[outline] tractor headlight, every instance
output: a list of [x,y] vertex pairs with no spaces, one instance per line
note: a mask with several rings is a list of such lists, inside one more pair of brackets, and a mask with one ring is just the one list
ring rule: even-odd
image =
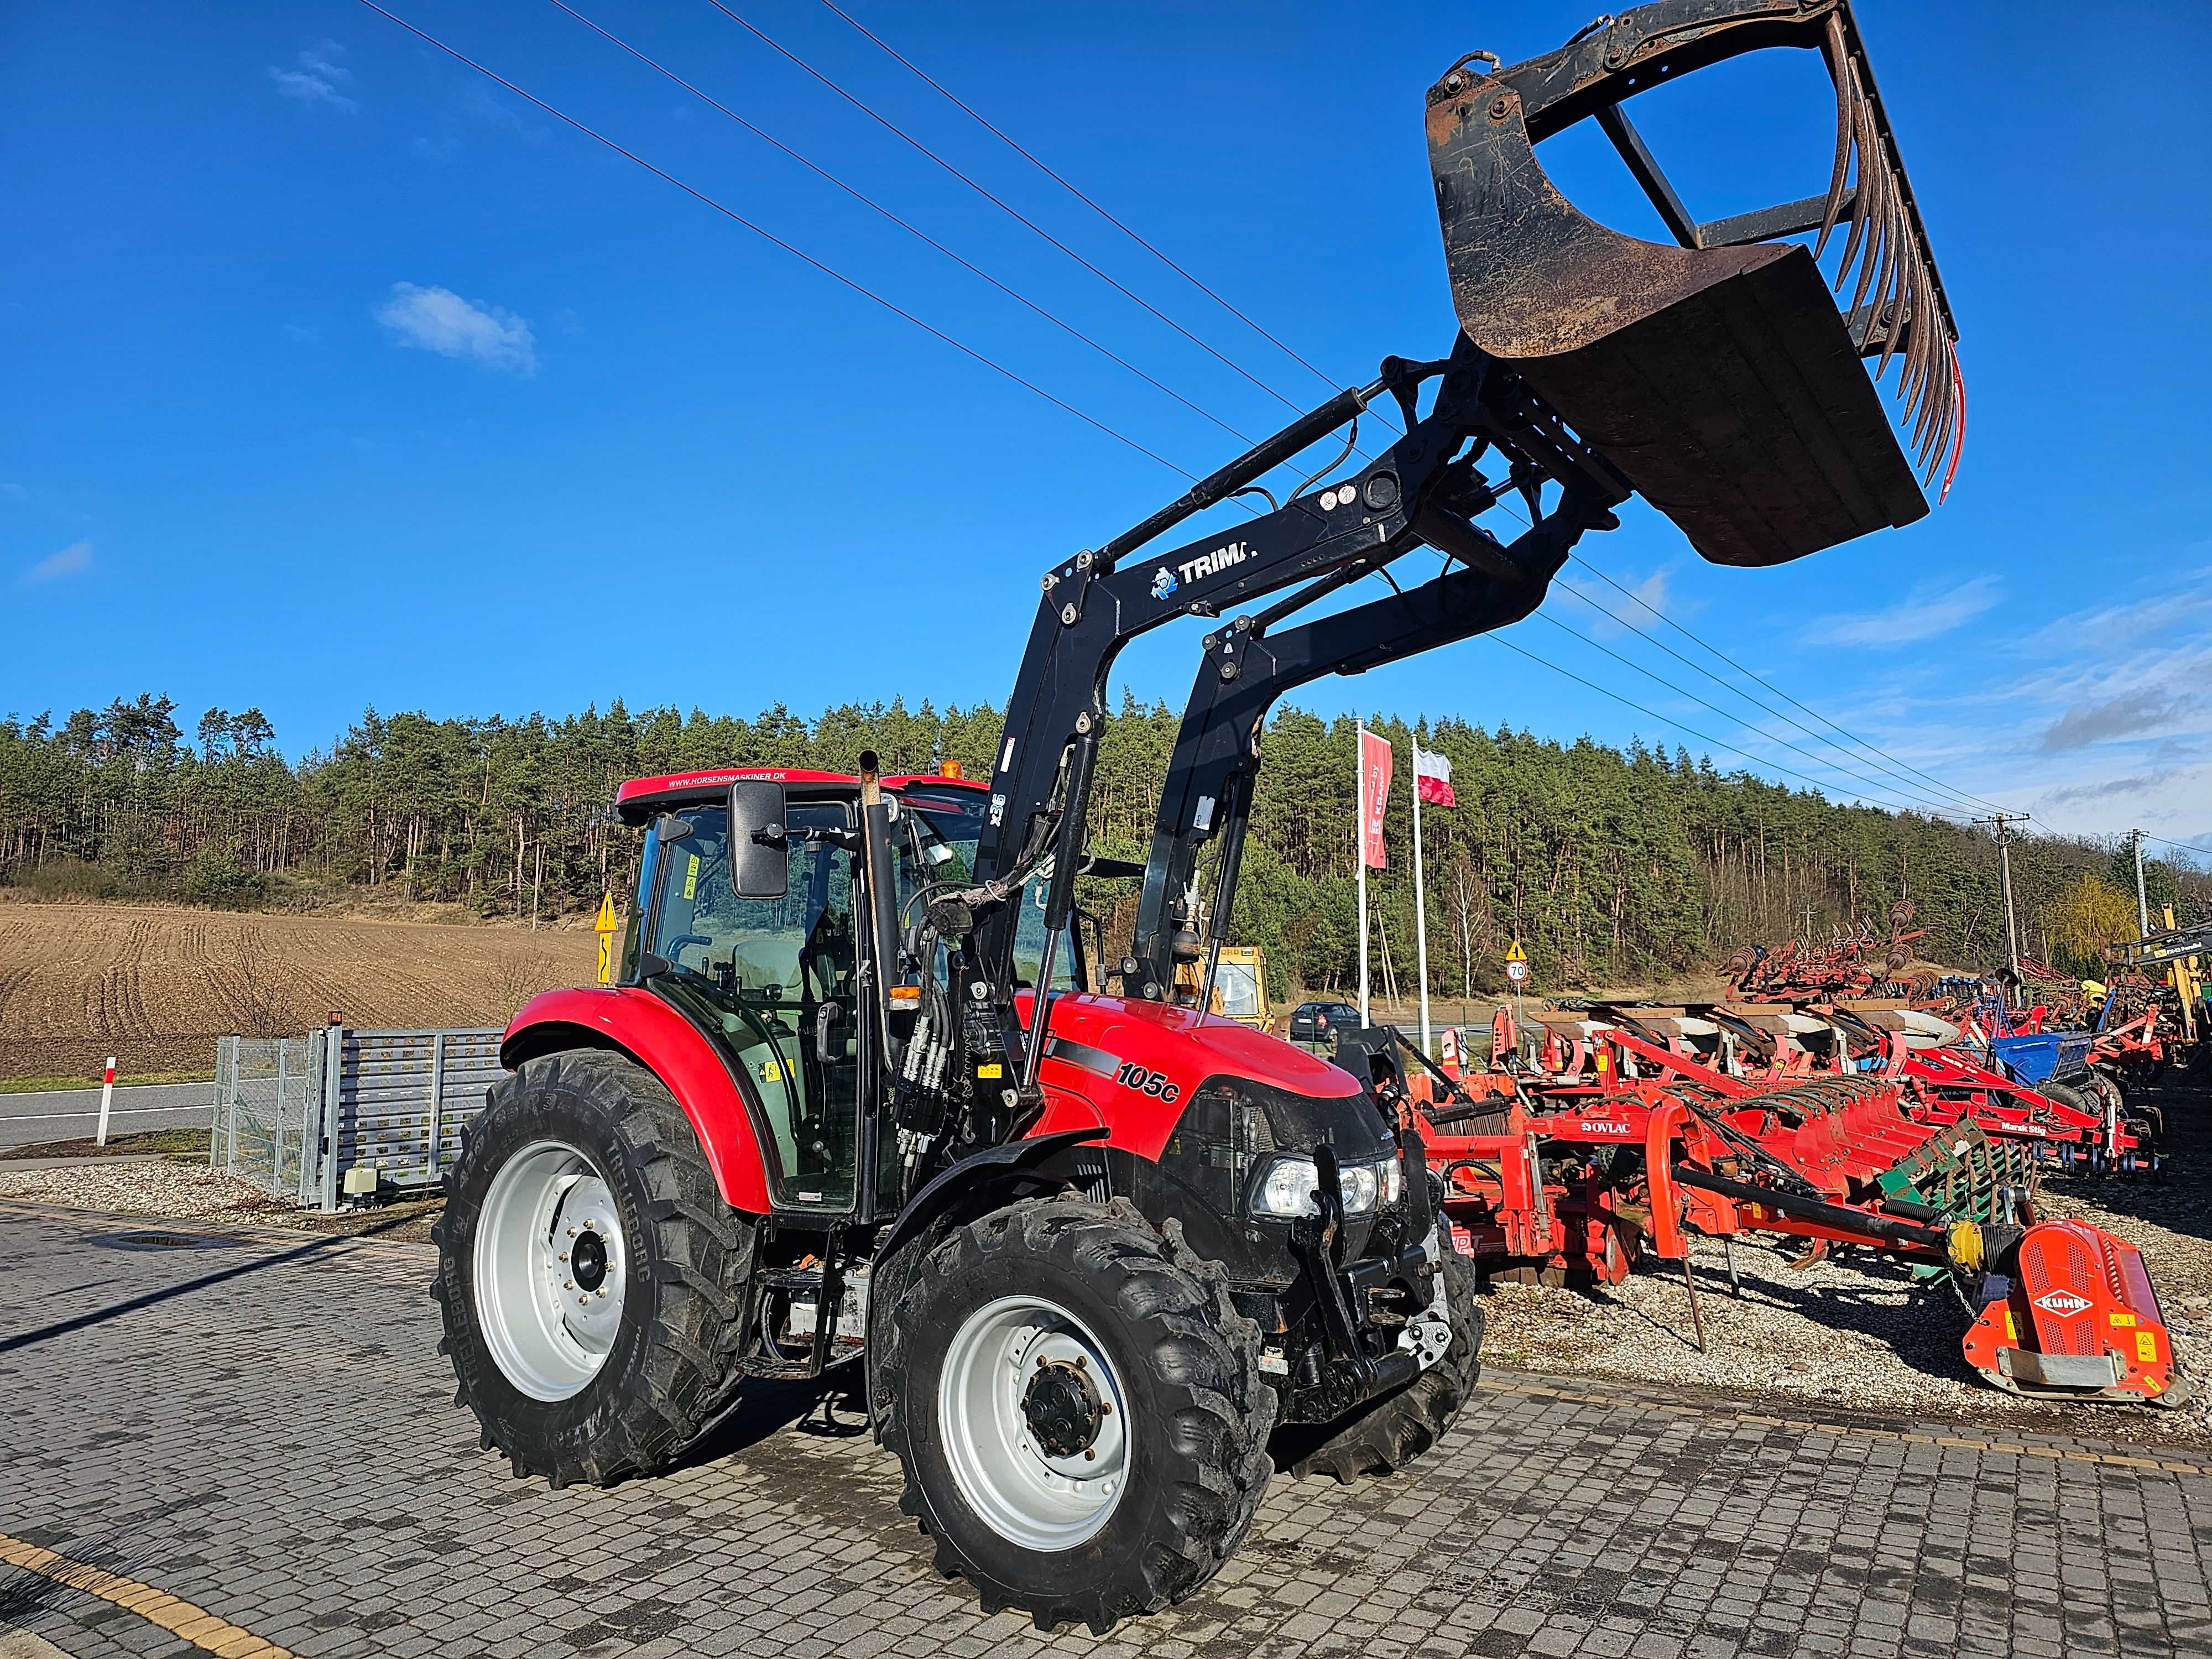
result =
[[[1266,1170],[1254,1191],[1250,1206],[1255,1215],[1286,1218],[1318,1213],[1313,1194],[1318,1184],[1318,1169],[1310,1157],[1279,1156]],[[1379,1196],[1384,1202],[1395,1202],[1402,1178],[1399,1164],[1395,1158],[1378,1164],[1346,1164],[1340,1167],[1339,1182],[1346,1216],[1367,1215],[1376,1209]]]
[[1393,1207],[1399,1204],[1403,1196],[1404,1177],[1402,1159],[1393,1158],[1376,1166],[1381,1175],[1382,1183],[1381,1202],[1386,1207]]

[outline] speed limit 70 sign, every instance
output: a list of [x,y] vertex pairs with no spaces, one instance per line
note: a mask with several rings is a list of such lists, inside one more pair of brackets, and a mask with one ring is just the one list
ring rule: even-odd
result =
[[1510,979],[1516,983],[1525,981],[1528,973],[1528,957],[1524,948],[1519,940],[1516,939],[1511,944],[1505,959],[1506,970]]

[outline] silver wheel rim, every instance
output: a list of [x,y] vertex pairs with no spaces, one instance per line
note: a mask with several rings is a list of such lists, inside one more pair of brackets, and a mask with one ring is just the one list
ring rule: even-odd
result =
[[548,1140],[529,1144],[510,1157],[493,1177],[474,1243],[473,1278],[478,1322],[493,1358],[509,1382],[531,1398],[550,1401],[568,1398],[586,1386],[602,1367],[621,1324],[628,1266],[627,1249],[611,1193],[589,1158],[567,1143]]
[[[1102,1530],[1121,1498],[1127,1483],[1130,1430],[1127,1392],[1103,1345],[1088,1328],[1065,1310],[1040,1297],[1018,1297],[995,1300],[969,1315],[952,1338],[940,1377],[939,1407],[942,1441],[956,1483],[971,1509],[999,1535],[1024,1548],[1044,1553],[1072,1548]],[[1038,1442],[1024,1412],[1032,1374],[1050,1364],[1077,1366],[1091,1381],[1105,1410],[1085,1453],[1054,1456]]]

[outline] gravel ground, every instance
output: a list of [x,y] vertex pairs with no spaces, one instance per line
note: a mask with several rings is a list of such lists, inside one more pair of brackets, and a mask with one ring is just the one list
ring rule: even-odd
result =
[[1649,1263],[1621,1285],[1592,1292],[1501,1285],[1488,1297],[1485,1359],[1499,1365],[1564,1375],[1582,1372],[1813,1403],[1990,1421],[2026,1431],[2093,1433],[2152,1444],[2212,1444],[2212,1102],[2199,1096],[2162,1095],[2173,1153],[2164,1176],[2049,1176],[2040,1199],[2045,1215],[2087,1219],[2138,1245],[2157,1289],[2183,1371],[2196,1383],[2197,1397],[2172,1408],[2046,1404],[2021,1400],[1990,1387],[1965,1362],[1959,1346],[1969,1317],[1943,1286],[1919,1287],[1902,1268],[1850,1249],[1801,1272],[1788,1266],[1799,1251],[1738,1240],[1734,1251],[1743,1296],[1730,1296],[1722,1243],[1697,1240],[1693,1254],[1708,1352],[1697,1352],[1686,1288],[1678,1265]]
[[10,1170],[0,1164],[0,1197],[111,1213],[160,1216],[180,1219],[282,1221],[292,1209],[261,1189],[218,1172],[173,1163],[139,1163]]

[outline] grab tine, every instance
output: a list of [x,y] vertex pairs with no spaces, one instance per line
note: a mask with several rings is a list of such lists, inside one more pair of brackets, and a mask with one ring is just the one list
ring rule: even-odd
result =
[[1824,37],[1824,49],[1837,94],[1837,135],[1831,179],[1814,252],[1817,259],[1837,222],[1848,174],[1856,100],[1856,75],[1849,59],[1839,17],[1832,14]]

